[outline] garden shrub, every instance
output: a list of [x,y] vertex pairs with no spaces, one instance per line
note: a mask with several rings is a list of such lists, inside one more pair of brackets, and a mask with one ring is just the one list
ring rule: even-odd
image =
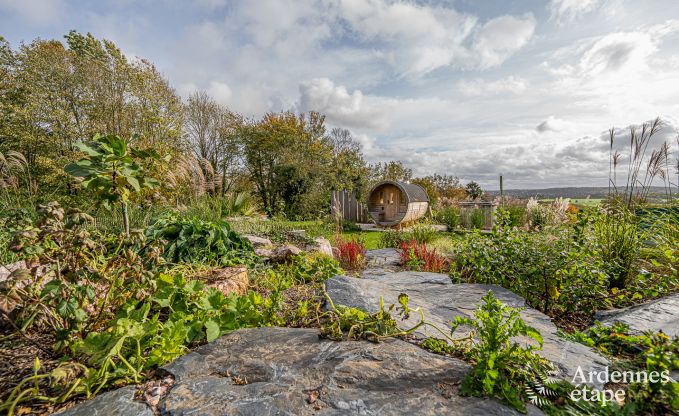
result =
[[549,210],[546,206],[542,205],[534,198],[530,198],[526,206],[526,214],[529,226],[534,229],[541,229],[546,226],[550,224],[550,214]]
[[506,226],[517,227],[522,227],[525,222],[526,212],[526,208],[521,206],[512,205],[508,205],[498,209],[498,213],[502,212],[507,218]]
[[[265,298],[253,291],[241,297],[234,294],[227,296],[215,289],[206,289],[202,282],[187,279],[171,270],[158,274],[154,270],[160,259],[155,240],[143,242],[137,233],[130,236],[96,236],[87,231],[86,223],[92,218],[76,210],[65,211],[55,202],[40,208],[42,217],[37,225],[25,224],[16,232],[12,247],[21,258],[32,264],[41,264],[50,280],[46,283],[44,277],[39,277],[37,268],[16,272],[0,289],[0,304],[15,304],[15,313],[2,312],[5,319],[9,319],[14,327],[27,331],[39,332],[57,341],[51,346],[38,346],[50,355],[65,356],[56,368],[43,369],[36,359],[33,374],[4,397],[0,410],[12,413],[18,404],[27,401],[50,404],[56,406],[75,396],[89,397],[102,390],[131,382],[138,383],[153,369],[183,354],[188,346],[212,340],[237,328],[275,324],[279,322],[276,296]],[[307,275],[322,278],[331,273],[332,261],[324,261],[305,268]],[[224,244],[219,244],[215,250],[224,250]]]
[[437,235],[437,231],[430,223],[426,222],[420,222],[415,224],[406,231],[404,233],[404,237],[406,241],[413,240],[419,243],[429,243],[436,239]]
[[445,207],[440,209],[436,212],[435,219],[438,222],[447,226],[449,230],[453,230],[460,225],[460,213],[458,208],[454,207]]
[[638,255],[644,236],[634,215],[624,207],[616,206],[593,214],[592,223],[592,229],[594,248],[599,258],[606,264],[608,273],[611,278],[609,287],[620,289],[624,288],[633,272],[633,265]]
[[361,229],[356,222],[352,221],[345,220],[343,221],[342,222],[342,231],[347,232],[357,232],[361,231]]
[[380,232],[379,248],[396,248],[400,247],[403,242],[407,241],[407,237],[405,233],[401,231],[392,229],[386,229]]
[[484,228],[486,222],[485,219],[485,215],[482,209],[477,208],[472,210],[470,217],[471,224],[472,228],[476,229],[480,229]]
[[528,304],[546,313],[569,312],[582,311],[590,313],[599,308],[611,304],[607,299],[607,275],[602,271],[600,263],[589,257],[572,244],[569,238],[542,234],[525,233],[515,229],[496,229],[489,235],[474,233],[469,235],[465,243],[458,247],[454,259],[451,275],[454,281],[459,281],[489,284],[498,284],[511,290],[525,298]]

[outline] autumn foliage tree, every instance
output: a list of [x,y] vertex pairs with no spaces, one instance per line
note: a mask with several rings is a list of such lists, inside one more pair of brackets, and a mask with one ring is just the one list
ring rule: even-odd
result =
[[73,31],[65,36],[65,43],[55,40],[37,40],[13,50],[5,40],[0,40],[0,145],[0,151],[17,151],[26,156],[29,171],[41,187],[52,189],[65,189],[72,183],[61,168],[77,156],[77,144],[88,140],[96,134],[115,134],[125,137],[137,136],[137,148],[154,148],[165,154],[178,154],[181,148],[183,117],[180,98],[151,63],[143,59],[131,61],[111,42]]

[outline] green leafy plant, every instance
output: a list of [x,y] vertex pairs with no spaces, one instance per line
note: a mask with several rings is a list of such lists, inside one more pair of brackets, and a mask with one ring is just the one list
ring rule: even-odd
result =
[[159,183],[156,179],[146,176],[145,172],[140,163],[146,159],[159,159],[158,153],[153,150],[145,151],[129,148],[126,140],[116,135],[101,136],[97,135],[90,144],[77,143],[76,147],[86,154],[86,157],[74,163],[68,165],[63,169],[73,177],[83,178],[80,184],[83,188],[94,192],[100,198],[100,202],[105,208],[110,208],[115,204],[120,204],[123,215],[123,231],[127,236],[130,231],[128,213],[128,206],[131,194],[140,192],[144,189],[155,188]]
[[593,226],[594,248],[597,254],[607,266],[609,275],[611,276],[610,287],[620,289],[625,287],[633,271],[634,262],[638,257],[642,242],[645,234],[639,226],[638,220],[634,216],[626,207],[618,205],[597,213],[592,222]]
[[198,262],[211,264],[228,265],[247,264],[255,261],[256,257],[251,243],[233,230],[226,221],[208,222],[195,218],[183,218],[173,214],[168,214],[157,219],[146,229],[145,234],[148,241],[162,241],[164,245],[163,257],[169,262],[174,263],[187,262],[185,263]]
[[400,247],[403,242],[407,241],[406,233],[398,230],[390,229],[386,229],[380,232],[379,246],[381,248],[396,248]]
[[471,214],[470,217],[471,224],[474,229],[480,229],[484,228],[485,224],[485,215],[482,209],[474,209]]
[[500,229],[496,228],[490,235],[470,234],[464,244],[457,248],[451,272],[452,280],[469,282],[501,285],[526,298],[528,304],[546,313],[571,312],[578,311],[588,313],[611,304],[607,289],[608,283],[607,276],[600,262],[583,251],[566,236],[554,237],[547,234],[526,233],[512,228]]
[[[232,294],[227,296],[215,289],[206,289],[201,281],[185,279],[182,275],[161,274],[150,283],[156,289],[142,301],[130,298],[118,308],[114,318],[104,322],[81,338],[72,339],[67,343],[72,359],[54,370],[47,373],[38,373],[39,365],[35,370],[35,374],[17,386],[0,406],[0,410],[13,410],[18,403],[26,400],[59,403],[73,396],[82,395],[89,397],[106,388],[119,386],[130,382],[139,383],[148,375],[150,370],[183,354],[187,347],[197,342],[211,341],[238,328],[271,324],[273,315],[267,313],[267,303],[258,293],[250,292],[242,297]],[[35,383],[30,389],[24,391],[24,385],[41,379],[48,379],[52,382],[46,386]],[[67,378],[59,375],[66,371],[74,373]]]
[[426,222],[421,222],[414,225],[408,229],[405,233],[406,241],[413,240],[419,243],[429,243],[436,239],[438,235],[436,230],[430,223]]
[[[457,317],[452,326],[452,334],[462,325],[470,327],[478,341],[469,350],[468,356],[473,362],[473,369],[464,379],[461,390],[463,394],[498,397],[517,409],[525,412],[526,393],[525,387],[536,380],[543,373],[551,369],[550,363],[534,352],[542,347],[543,342],[539,331],[525,324],[520,315],[520,310],[505,305],[489,291],[482,299],[480,306],[474,313],[474,318],[464,317]],[[537,345],[523,346],[513,338],[522,335],[533,340]]]

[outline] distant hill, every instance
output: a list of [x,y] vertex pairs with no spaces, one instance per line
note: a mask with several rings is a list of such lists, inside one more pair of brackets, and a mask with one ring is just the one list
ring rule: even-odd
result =
[[[525,199],[532,197],[539,199],[548,199],[560,197],[566,198],[581,199],[589,198],[596,199],[606,198],[608,195],[608,187],[564,187],[562,188],[528,189],[509,189],[504,191],[505,196],[511,196],[516,198]],[[664,187],[652,187],[650,193],[664,195],[665,191]],[[500,190],[488,191],[488,193],[494,196],[500,196]]]

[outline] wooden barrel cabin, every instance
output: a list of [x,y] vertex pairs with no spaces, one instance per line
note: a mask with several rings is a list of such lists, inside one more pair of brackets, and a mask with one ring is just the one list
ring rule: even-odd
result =
[[387,181],[379,182],[371,191],[368,197],[368,210],[375,223],[382,227],[396,227],[419,219],[425,216],[429,207],[429,199],[425,189],[418,185],[395,181]]

